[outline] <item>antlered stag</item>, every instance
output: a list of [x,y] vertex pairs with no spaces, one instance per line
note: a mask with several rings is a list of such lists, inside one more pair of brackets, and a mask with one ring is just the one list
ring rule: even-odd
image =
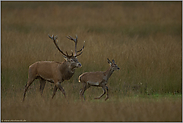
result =
[[80,67],[82,66],[80,62],[78,61],[77,56],[81,55],[83,51],[84,47],[84,44],[83,47],[79,50],[77,52],[77,34],[75,39],[70,36],[66,37],[69,39],[75,42],[75,50],[74,55],[68,55],[67,51],[66,54],[59,48],[56,42],[57,37],[53,35],[51,37],[49,34],[49,39],[50,37],[53,41],[58,50],[61,52],[65,60],[61,63],[53,61],[40,61],[36,62],[29,66],[28,79],[27,83],[25,86],[23,101],[24,101],[26,94],[27,91],[29,87],[33,82],[36,79],[40,79],[40,89],[41,95],[42,95],[44,87],[45,87],[46,81],[53,83],[54,83],[55,86],[54,87],[52,98],[54,97],[57,90],[58,89],[63,93],[66,98],[66,96],[65,92],[61,84],[64,80],[68,80],[72,77],[75,72],[75,69]]
[[104,72],[100,71],[94,72],[89,72],[83,73],[83,74],[79,76],[78,80],[83,84],[83,88],[80,91],[80,95],[82,99],[82,95],[84,100],[85,100],[84,95],[84,93],[86,90],[87,89],[91,86],[100,87],[102,87],[103,91],[103,94],[96,98],[94,99],[100,99],[106,92],[107,90],[107,95],[105,99],[106,101],[109,97],[108,96],[108,87],[106,85],[108,81],[109,78],[115,70],[119,70],[120,69],[116,64],[114,60],[112,60],[112,62],[108,59],[107,59],[110,66],[109,69]]

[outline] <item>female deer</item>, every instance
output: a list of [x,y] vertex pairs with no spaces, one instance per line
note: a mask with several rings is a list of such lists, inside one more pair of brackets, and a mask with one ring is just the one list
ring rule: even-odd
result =
[[107,97],[105,99],[106,101],[109,97],[108,96],[108,87],[106,85],[108,81],[109,78],[115,70],[119,70],[120,68],[116,65],[114,60],[112,60],[112,63],[107,57],[108,62],[110,66],[109,69],[104,72],[100,71],[94,72],[88,72],[84,73],[81,75],[80,75],[78,79],[79,79],[79,83],[80,81],[83,85],[83,87],[80,91],[80,95],[82,98],[82,95],[85,101],[84,94],[84,93],[86,90],[87,89],[91,86],[100,87],[102,87],[103,91],[103,94],[96,98],[94,99],[100,99],[106,92],[107,90]]

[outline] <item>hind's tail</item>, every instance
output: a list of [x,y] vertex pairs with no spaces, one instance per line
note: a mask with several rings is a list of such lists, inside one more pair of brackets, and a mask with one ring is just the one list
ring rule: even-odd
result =
[[81,82],[81,74],[78,78],[78,82]]

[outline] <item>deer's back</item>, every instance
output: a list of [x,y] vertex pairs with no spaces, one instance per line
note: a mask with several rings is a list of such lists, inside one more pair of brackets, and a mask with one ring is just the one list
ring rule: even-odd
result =
[[96,72],[89,72],[83,73],[83,74],[79,76],[79,82],[83,83],[87,83],[93,85],[99,85],[104,79],[104,72],[100,71]]
[[59,68],[61,64],[57,62],[51,61],[39,61],[37,62],[36,62],[29,67],[29,75],[31,74],[35,74],[35,76],[38,76],[47,80],[54,80],[52,79],[56,76],[59,76],[60,72],[59,73]]

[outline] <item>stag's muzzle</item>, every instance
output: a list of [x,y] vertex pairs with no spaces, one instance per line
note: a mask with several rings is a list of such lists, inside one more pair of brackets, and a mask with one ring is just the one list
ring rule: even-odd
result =
[[82,67],[81,63],[79,63],[78,62],[77,67]]

